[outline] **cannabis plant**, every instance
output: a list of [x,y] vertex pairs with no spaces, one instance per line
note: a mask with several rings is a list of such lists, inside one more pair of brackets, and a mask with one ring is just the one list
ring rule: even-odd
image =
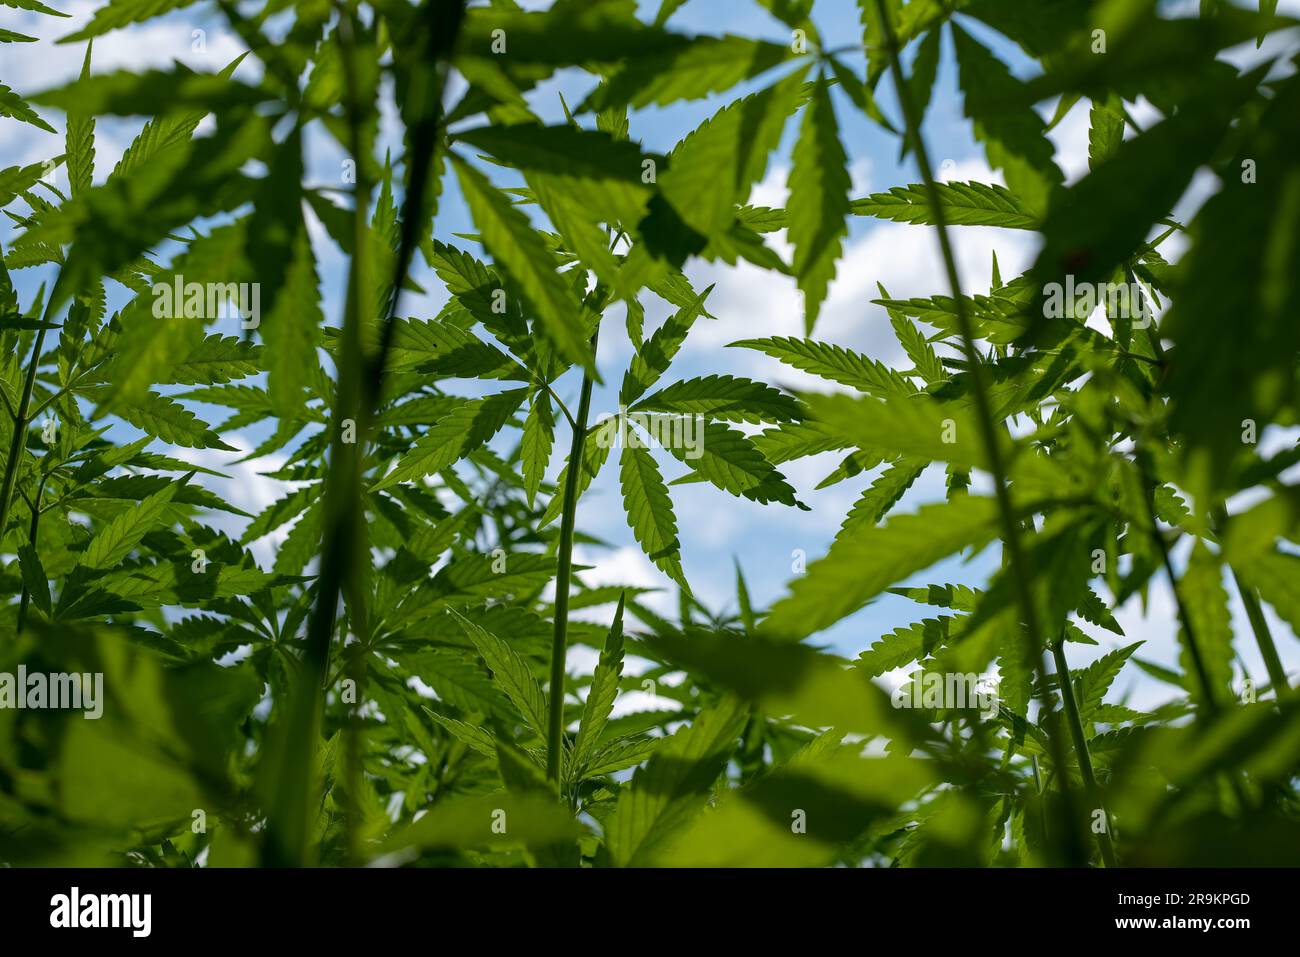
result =
[[[1284,667],[1300,625],[1300,503],[1294,482],[1300,375],[1300,83],[1277,4],[1202,3],[1198,16],[1143,0],[860,0],[861,34],[823,37],[810,0],[762,0],[765,36],[693,34],[672,25],[684,1],[564,0],[530,11],[509,0],[110,0],[58,41],[85,51],[79,78],[51,89],[34,75],[3,78],[0,123],[40,134],[41,158],[0,169],[0,201],[9,220],[0,272],[0,561],[0,861],[11,864],[661,866],[1261,864],[1300,853],[1300,708]],[[734,599],[719,607],[693,586],[672,487],[706,482],[720,513],[748,502],[798,519],[812,493],[789,478],[830,455],[837,464],[821,483],[856,495],[832,543],[770,601],[755,601],[738,566]],[[816,335],[854,216],[927,228],[944,283],[928,296],[863,300],[862,323],[888,324],[906,361],[894,366]],[[236,36],[241,52],[216,71],[99,69],[96,52],[120,30],[181,9]],[[783,335],[757,337],[698,280],[702,263],[786,276],[802,295]],[[941,177],[926,124],[941,61],[955,63],[964,115],[992,170],[986,183]],[[599,574],[602,541],[581,529],[613,508],[675,599],[673,615],[645,587]],[[1114,612],[1171,588],[1182,655],[1174,668],[1143,659]],[[970,227],[1028,232],[1036,254],[1021,276],[962,269],[955,235]],[[723,328],[736,355],[765,355],[791,371],[773,380],[680,372],[699,327]],[[854,195],[849,123],[902,151],[909,179],[883,192]],[[932,610],[884,636],[823,634],[888,593]],[[663,154],[645,146],[645,117],[704,100],[710,114]],[[1088,170],[1067,178],[1047,133],[1086,114]],[[254,514],[232,504],[254,461],[286,491]],[[785,206],[754,204],[755,188],[791,141]],[[979,586],[921,575],[946,559],[987,553]],[[1141,671],[1171,692],[1159,708],[1132,708],[1120,677]],[[137,130],[111,171],[94,165],[103,128]],[[1214,185],[1183,220],[1172,218],[1198,173]],[[36,0],[5,0],[32,22],[66,15]],[[4,28],[0,47],[47,42]],[[463,204],[474,232],[442,225]],[[621,359],[598,345],[616,335],[631,345]]]

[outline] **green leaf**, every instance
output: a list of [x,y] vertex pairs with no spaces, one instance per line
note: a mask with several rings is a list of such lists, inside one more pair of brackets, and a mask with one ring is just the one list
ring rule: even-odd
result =
[[839,139],[838,127],[827,83],[823,77],[816,85],[812,99],[805,110],[798,140],[793,150],[787,209],[789,239],[794,248],[793,269],[804,297],[805,333],[811,334],[841,252],[843,238],[848,230],[845,218],[850,211],[848,158]]
[[713,784],[734,747],[744,718],[744,709],[733,698],[725,700],[702,712],[658,747],[645,766],[635,773],[629,786],[621,790],[615,809],[605,826],[606,841],[612,862],[617,866],[635,866],[645,864],[656,846],[704,805]]
[[[1191,644],[1193,640],[1210,682],[1207,692],[1219,705],[1232,698],[1233,659],[1232,632],[1227,593],[1222,580],[1222,570],[1216,557],[1199,540],[1192,552],[1186,568],[1177,586],[1182,605],[1186,610],[1192,633],[1180,628],[1181,650],[1180,665],[1186,674],[1194,675]],[[1201,699],[1201,685],[1197,680],[1190,683],[1194,699]]]
[[687,636],[662,635],[649,639],[649,645],[668,660],[701,675],[750,702],[766,714],[788,716],[803,727],[835,729],[840,732],[908,739],[925,731],[891,703],[888,695],[861,671],[847,666],[844,660],[800,644],[771,641],[763,637],[700,633]]
[[769,338],[740,340],[730,343],[731,347],[754,349],[801,370],[871,394],[883,397],[912,395],[916,391],[905,378],[883,364],[866,356],[833,344],[792,337],[767,337]]
[[1274,551],[1251,559],[1242,566],[1241,571],[1253,586],[1258,589],[1263,599],[1271,605],[1280,617],[1290,625],[1296,634],[1300,636],[1300,557],[1287,553]]
[[1053,160],[1054,148],[1046,133],[1044,121],[1028,103],[1015,104],[1018,95],[1023,100],[1023,85],[999,58],[955,24],[952,28],[966,115],[973,120],[975,138],[983,143],[990,167],[1003,171],[1009,188],[1027,210],[1042,215],[1050,208],[1054,191],[1063,184],[1065,179]]
[[442,471],[484,444],[501,429],[516,411],[526,395],[527,389],[516,389],[468,402],[451,410],[422,435],[393,469],[372,486],[372,491],[388,488],[402,482],[416,480]]
[[570,195],[580,198],[596,220],[634,227],[644,214],[652,189],[643,179],[643,157],[639,148],[631,142],[616,140],[605,133],[569,125],[543,126],[530,123],[507,126],[485,126],[458,134],[456,138],[491,154],[498,159],[525,172],[531,184],[534,174],[541,174],[540,183],[564,189]]
[[[74,101],[67,106],[66,148],[69,179],[73,195],[80,195],[91,187],[94,164],[94,111],[82,102]],[[89,79],[92,44],[88,43],[81,73],[81,80]]]
[[968,546],[981,547],[995,535],[997,508],[993,499],[964,494],[944,503],[923,506],[914,514],[895,516],[880,526],[862,526],[833,544],[827,555],[808,566],[806,573],[791,584],[789,595],[774,604],[761,629],[771,636],[791,640],[800,639],[827,627],[863,606],[888,586]]
[[578,773],[585,773],[585,768],[606,725],[616,699],[623,670],[623,626],[624,596],[620,596],[613,623],[607,636],[598,662],[592,676],[579,725],[579,729],[570,758],[570,765]]
[[[14,166],[0,170],[0,207],[7,206],[14,198],[32,188],[46,172],[47,162],[37,162],[24,167]],[[49,170],[56,169],[63,157],[59,156],[48,161]]]
[[494,681],[513,703],[528,726],[541,737],[545,735],[547,710],[545,697],[525,661],[503,640],[473,623],[453,609],[451,613],[458,621],[493,674]]
[[903,805],[933,784],[933,774],[922,761],[897,755],[880,758],[863,758],[855,748],[838,746],[833,734],[815,740],[784,764],[744,788],[730,788],[721,794],[716,805],[700,814],[654,855],[654,865],[669,867],[815,867],[831,865],[843,856],[856,856],[855,843],[879,821],[882,825]]
[[140,502],[138,506],[124,510],[98,532],[86,547],[79,563],[88,568],[104,569],[121,562],[141,540],[150,531],[164,520],[169,513],[168,506],[174,497],[178,488],[187,480],[189,476],[179,482],[171,484]]
[[631,410],[698,415],[721,421],[757,423],[791,421],[801,418],[801,412],[796,400],[762,383],[730,376],[710,376],[680,381],[638,401]]
[[751,79],[785,61],[790,54],[789,47],[733,35],[718,37],[704,36],[692,38],[689,43],[659,54],[634,59],[593,92],[580,108],[580,112],[626,106],[637,109],[652,105],[665,106],[678,101],[697,99],[726,90],[745,80]]
[[195,0],[111,0],[108,4],[97,9],[91,21],[80,30],[60,38],[57,42],[66,43],[89,39],[133,23],[142,22],[172,11],[189,6]]
[[806,394],[803,398],[811,416],[833,434],[842,436],[860,448],[875,451],[887,457],[902,454],[919,460],[948,462],[968,467],[984,468],[986,455],[977,424],[965,408],[923,395],[883,401],[868,397],[856,398],[840,394]]
[[464,197],[485,246],[497,262],[516,280],[543,328],[567,360],[583,367],[593,379],[599,380],[578,305],[568,285],[558,272],[558,264],[543,240],[524,216],[479,172],[453,154],[452,159]]
[[932,619],[926,619],[909,626],[897,629],[883,637],[859,655],[856,664],[873,678],[916,661],[924,659],[961,636],[961,619],[948,616]]
[[524,481],[529,505],[531,508],[550,459],[554,442],[554,414],[549,396],[542,393],[535,393],[526,419],[521,442],[521,454]]
[[40,2],[40,0],[3,0],[3,5],[12,8],[36,12],[41,14],[62,17],[70,17],[71,15],[54,9]]
[[267,177],[263,180],[248,227],[249,260],[256,265],[258,279],[264,294],[257,326],[266,345],[267,386],[273,406],[281,418],[300,418],[306,405],[305,389],[318,365],[316,349],[317,329],[324,324],[313,252],[302,210],[303,157],[301,127],[295,127],[273,156]]
[[[1023,229],[1036,229],[1040,220],[1006,188],[996,184],[984,184],[973,182],[936,183],[946,223],[950,225],[990,226]],[[889,192],[873,194],[863,199],[851,201],[850,207],[853,214],[912,224],[937,225],[926,189],[923,185],[893,187]]]
[[806,66],[762,91],[730,103],[679,142],[670,156],[671,165],[658,179],[664,197],[684,222],[706,238],[730,229],[736,217],[736,204],[748,201],[751,187],[764,177],[770,153],[778,147],[787,119],[796,107]]
[[31,544],[23,544],[18,550],[20,571],[25,588],[34,603],[47,618],[52,615],[52,603],[48,577],[37,550]]
[[[552,798],[543,795],[499,792],[483,795],[457,795],[432,805],[420,819],[398,830],[381,845],[382,853],[403,854],[414,850],[443,851],[482,847],[501,848],[524,845],[540,849],[562,842],[573,841],[586,833],[586,829]],[[500,822],[506,823],[504,833],[500,828]]]
[[1143,642],[1138,642],[1111,651],[1092,662],[1086,668],[1073,670],[1072,679],[1077,687],[1078,706],[1081,719],[1085,724],[1093,719],[1111,685],[1118,676],[1126,662]]
[[[575,494],[580,497],[592,483],[608,458],[621,420],[616,416],[610,416],[591,428],[583,445],[583,455]],[[539,523],[539,528],[548,525],[560,515],[563,504],[563,496],[558,494],[552,497]],[[557,488],[565,488],[567,484],[567,475],[572,463],[567,460],[557,480]]]
[[[927,385],[933,385],[948,379],[948,373],[935,351],[921,331],[903,314],[895,310],[889,310],[890,321],[898,341],[913,364],[915,374],[920,376]],[[879,288],[882,297],[889,298],[882,284]]]
[[673,580],[686,587],[680,556],[680,545],[672,503],[657,464],[648,451],[628,444],[621,452],[620,482],[627,519],[636,539],[648,557]]
[[[124,152],[110,175],[110,179],[125,176],[151,156],[187,142],[208,112],[206,108],[187,113],[176,113],[152,117]],[[219,78],[228,79],[247,55],[243,52],[217,74]]]
[[893,508],[924,470],[925,464],[906,459],[902,459],[886,468],[861,495],[844,519],[836,539],[847,537],[857,528],[864,525],[875,526]]
[[214,448],[232,452],[237,450],[227,444],[205,423],[179,403],[155,393],[149,393],[142,401],[114,407],[113,413],[143,431],[165,442],[189,448]]
[[762,503],[778,502],[808,510],[795,496],[794,489],[766,458],[749,437],[719,422],[704,423],[702,434],[698,428],[695,448],[674,442],[667,447],[673,456],[719,488],[738,496]]
[[93,76],[84,70],[80,78],[64,86],[43,91],[30,97],[35,103],[85,115],[158,116],[183,110],[209,112],[255,106],[271,98],[271,92],[231,80],[228,75],[196,73],[184,66],[171,71],[152,70],[141,73],[121,71]]
[[36,127],[50,133],[56,133],[55,129],[44,120],[26,103],[24,99],[6,85],[0,82],[0,117],[9,117]]
[[621,405],[629,405],[636,402],[664,373],[681,347],[695,321],[704,311],[704,304],[714,287],[710,286],[665,321],[635,354],[624,377],[619,396]]
[[207,336],[173,366],[169,380],[173,384],[204,385],[222,384],[260,372],[261,347],[236,337],[216,334]]
[[1119,97],[1113,94],[1103,100],[1093,101],[1090,109],[1089,144],[1088,154],[1090,170],[1094,170],[1101,164],[1113,156],[1122,142],[1126,121],[1124,117],[1123,104]]

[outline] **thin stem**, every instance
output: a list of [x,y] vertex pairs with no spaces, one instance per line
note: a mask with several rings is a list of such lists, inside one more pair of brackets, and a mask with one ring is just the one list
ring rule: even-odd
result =
[[27,427],[30,421],[29,410],[49,319],[49,308],[55,300],[52,296],[45,311],[44,323],[37,334],[23,389],[19,407],[13,425],[13,434],[0,491],[0,541],[6,533],[9,514],[20,461],[25,448]]
[[[1267,621],[1264,616],[1257,592],[1242,580],[1235,567],[1229,566],[1232,576],[1240,595],[1254,634],[1277,700],[1281,701],[1290,696],[1292,690],[1283,667]],[[1226,508],[1221,506],[1213,514],[1215,534],[1221,536],[1225,530],[1229,520]]]
[[[29,534],[29,544],[35,550],[37,542],[39,523],[41,513],[40,505],[48,475],[41,477],[34,501],[29,502],[31,513],[31,520]],[[21,634],[25,626],[27,613],[30,602],[30,592],[25,582],[21,594],[16,627],[17,634]]]
[[[1037,609],[1030,585],[1030,577],[1020,536],[1020,529],[1010,497],[997,427],[988,393],[986,373],[975,344],[974,326],[963,295],[954,252],[949,238],[946,217],[916,113],[902,68],[896,35],[884,0],[875,0],[889,59],[894,88],[904,117],[906,135],[910,140],[936,226],[936,231],[956,311],[958,328],[970,369],[975,410],[999,511],[1004,546],[1009,554],[1009,563],[1023,620],[1026,651],[1039,676],[1044,709],[1051,710],[1052,702],[1046,685]],[[1060,775],[1060,785],[1064,814],[1068,821],[1065,838],[1069,857],[1073,862],[1082,863],[1084,856],[1076,828],[1073,803],[1066,775]],[[1065,750],[1055,732],[1048,735],[1052,760],[1057,767],[1064,767]]]
[[1266,620],[1256,591],[1243,582],[1234,567],[1231,572],[1239,592],[1268,673],[1276,698],[1280,701],[1290,697],[1293,690],[1290,685]]
[[1110,830],[1110,819],[1105,807],[1101,793],[1096,781],[1085,734],[1073,689],[1064,647],[1064,636],[1051,643],[1065,715],[1068,723],[1086,793],[1096,809],[1100,810],[1104,816],[1103,829],[1097,836],[1103,864],[1109,868],[1115,867],[1117,862]]
[[[368,247],[368,218],[372,186],[363,157],[363,117],[353,60],[357,25],[354,10],[340,12],[339,35],[344,50],[345,102],[352,154],[357,161],[353,217],[354,244],[346,298],[328,469],[324,483],[322,540],[316,600],[308,621],[303,657],[288,711],[286,768],[270,818],[264,863],[276,866],[301,866],[307,859],[309,793],[324,699],[323,691],[340,598],[345,582],[358,586],[353,571],[363,528],[361,512],[361,457],[358,450],[365,437],[359,414],[363,355],[361,330],[367,283],[364,252]],[[344,441],[349,421],[353,441]]]
[[[341,597],[346,589],[353,628],[360,640],[367,641],[366,607],[369,550],[365,546],[363,473],[368,437],[393,335],[393,319],[423,226],[443,91],[442,71],[460,29],[465,7],[464,1],[428,7],[437,20],[429,34],[428,60],[436,66],[429,114],[407,131],[411,139],[407,190],[403,200],[399,242],[388,300],[381,319],[379,347],[367,356],[362,333],[369,302],[370,269],[366,266],[371,189],[364,132],[368,109],[361,101],[359,75],[354,59],[360,24],[353,4],[341,5],[339,23],[349,145],[357,170],[354,192],[353,246],[343,324],[328,469],[325,480],[320,564],[316,598],[308,623],[301,671],[289,706],[287,740],[307,752],[286,754],[287,767],[271,815],[263,862],[278,865],[302,865],[307,853],[306,824],[313,765],[324,698],[324,686]],[[359,749],[356,724],[349,723],[349,803],[354,799]],[[349,857],[355,856],[354,835],[349,833]],[[350,829],[355,821],[355,807],[346,815]]]
[[1152,538],[1156,545],[1173,595],[1185,638],[1185,644],[1200,691],[1205,714],[1212,718],[1218,713],[1218,705],[1213,692],[1213,686],[1199,646],[1191,618],[1178,585],[1178,578],[1173,567],[1169,546],[1159,528],[1155,500],[1156,486],[1147,462],[1145,453],[1139,452],[1137,459],[1146,487]]
[[[566,673],[567,625],[572,568],[572,554],[578,490],[593,384],[592,378],[584,373],[576,422],[573,432],[564,492],[559,544],[556,592],[554,606],[554,625],[550,677],[550,709],[548,717],[547,752],[547,775],[550,780],[559,782],[563,739],[564,682]],[[597,348],[598,328],[591,341],[593,356]]]

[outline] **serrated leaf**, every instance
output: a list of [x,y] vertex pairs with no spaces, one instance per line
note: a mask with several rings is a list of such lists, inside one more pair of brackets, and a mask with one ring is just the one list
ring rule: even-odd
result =
[[[1005,187],[995,184],[972,182],[935,183],[947,224],[1030,229],[1036,229],[1040,220]],[[885,193],[879,193],[851,202],[850,207],[854,214],[910,224],[937,225],[928,194],[923,185],[897,186]]]
[[599,380],[577,303],[568,285],[560,275],[555,258],[524,215],[507,200],[480,172],[453,154],[452,159],[464,197],[485,245],[494,258],[519,284],[543,328],[567,360],[584,368],[594,379]]
[[658,747],[645,766],[635,773],[629,786],[621,791],[617,804],[605,827],[607,846],[615,866],[634,866],[644,863],[656,845],[701,806],[735,744],[744,716],[743,708],[733,699],[725,699],[717,705],[698,714],[693,722],[684,726]]
[[647,450],[628,445],[622,449],[620,460],[620,483],[627,520],[635,538],[649,558],[672,579],[685,587],[685,580],[681,565],[677,526],[671,500],[656,462]]
[[811,335],[841,252],[843,238],[848,232],[846,217],[850,211],[848,158],[839,139],[838,127],[827,83],[824,78],[817,83],[812,99],[805,110],[798,140],[793,150],[787,209],[789,239],[794,248],[793,269],[804,297],[805,333]]
[[706,416],[717,421],[754,423],[794,421],[802,417],[796,400],[763,383],[722,375],[710,375],[674,383],[638,401],[631,410]]
[[864,525],[833,544],[827,555],[808,566],[806,573],[791,584],[789,594],[772,606],[761,630],[777,638],[795,640],[818,632],[858,609],[890,585],[968,546],[980,547],[995,535],[996,503],[991,499],[965,494],[944,503],[923,506],[914,514],[895,516],[879,527]]
[[525,722],[539,737],[545,737],[547,724],[547,701],[527,664],[505,641],[482,628],[452,609],[453,614],[493,674],[495,682],[514,704]]
[[168,513],[167,506],[175,495],[180,483],[174,483],[141,501],[136,507],[126,509],[101,529],[87,545],[80,562],[85,568],[104,569],[118,563],[128,555],[147,533],[164,520]]
[[769,338],[741,340],[728,344],[732,347],[754,349],[801,370],[880,397],[912,395],[916,391],[901,375],[876,360],[837,345],[793,337],[767,337]]
[[396,467],[372,486],[374,491],[390,487],[404,481],[418,480],[446,469],[486,442],[499,431],[515,412],[526,395],[526,389],[517,389],[470,401],[451,410],[420,437]]
[[521,443],[521,456],[525,489],[531,508],[549,462],[554,442],[555,421],[549,396],[538,392],[534,397],[525,422]]
[[603,649],[591,679],[569,765],[581,773],[608,773],[603,771],[587,771],[586,764],[605,727],[617,696],[623,669],[623,626],[624,596],[620,596],[613,623],[606,637]]
[[628,405],[637,401],[664,373],[681,347],[694,322],[704,311],[704,303],[714,287],[710,285],[690,303],[681,307],[678,312],[667,318],[663,324],[636,352],[623,379],[619,397],[621,404]]
[[748,436],[719,422],[706,422],[701,430],[697,429],[697,444],[694,448],[673,442],[667,449],[676,458],[704,478],[723,490],[761,503],[778,502],[807,509],[797,499],[793,488],[784,477],[763,455]]
[[66,43],[89,39],[133,23],[142,22],[172,11],[189,6],[195,0],[112,0],[98,9],[89,23],[80,30],[60,38],[57,42]]

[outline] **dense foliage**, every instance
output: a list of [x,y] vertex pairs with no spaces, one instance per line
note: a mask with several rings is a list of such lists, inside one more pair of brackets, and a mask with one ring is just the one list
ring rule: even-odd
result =
[[[96,71],[93,39],[193,0],[111,0],[66,41],[86,46],[82,78],[58,89],[0,87],[0,122],[54,130],[36,109],[66,112],[66,138],[46,162],[0,169],[0,202],[17,228],[0,267],[1,672],[103,674],[103,712],[0,707],[0,860],[6,863],[648,865],[1279,863],[1300,855],[1300,713],[1263,608],[1300,631],[1300,498],[1286,477],[1300,448],[1260,455],[1257,436],[1296,423],[1300,382],[1300,76],[1284,61],[1243,71],[1220,54],[1295,25],[1273,13],[1212,1],[1181,17],[1147,0],[861,0],[863,36],[827,42],[809,19],[813,0],[760,0],[791,32],[789,42],[674,31],[675,0],[640,20],[633,0],[558,0],[546,11],[441,0],[215,2],[248,51],[219,73]],[[807,508],[782,466],[830,451],[842,460],[824,484],[857,481],[863,489],[832,545],[769,608],[753,607],[741,575],[733,610],[708,609],[691,594],[666,469],[774,510]],[[895,369],[814,334],[852,215],[932,226],[949,283],[926,298],[878,298],[911,365]],[[589,584],[573,558],[591,482],[615,469],[629,527],[648,558],[680,588],[680,616],[666,621],[636,588]],[[793,277],[805,300],[786,337],[749,338],[683,271],[694,260],[749,263]],[[163,448],[232,451],[231,435],[257,427],[295,489],[231,534],[213,527],[223,477]],[[938,180],[920,131],[943,48],[954,50],[966,116],[1003,184]],[[1090,624],[1121,635],[1112,610],[1159,581],[1174,582],[1182,658],[1177,670],[1135,661],[1135,642],[1071,669]],[[732,376],[675,377],[671,366],[700,322],[733,323],[735,343],[827,380],[824,392],[799,393]],[[1033,268],[969,295],[948,236],[968,225],[1032,231],[1042,239]],[[847,104],[911,155],[916,181],[855,198],[841,129]],[[932,610],[846,659],[817,645],[817,635],[890,589]],[[720,94],[759,80],[661,156],[638,144],[637,111]],[[932,675],[997,675],[996,705],[986,711],[918,696],[910,708],[872,679],[904,667],[919,690]],[[243,335],[221,334],[187,284],[257,284],[260,314]],[[1046,136],[1049,111],[1089,111],[1089,172],[1068,185]],[[984,586],[895,587],[946,557],[991,548],[1002,562]],[[539,121],[532,93],[559,70],[584,70],[591,90],[560,125]],[[148,118],[111,174],[92,180],[97,116]],[[311,231],[319,226],[349,263],[341,315],[326,316]],[[307,184],[305,137],[331,137],[353,160],[342,188]],[[796,136],[785,209],[747,205],[789,126]],[[1106,699],[1124,668],[1148,668],[1174,695],[1151,712]],[[612,313],[637,347],[625,369],[598,366],[594,346]],[[703,418],[699,448],[653,451],[629,437]],[[436,316],[407,313],[421,261],[450,296]],[[1216,190],[1187,224],[1168,218],[1196,172],[1215,172]],[[945,470],[947,497],[910,511],[894,508],[926,469]],[[456,188],[478,232],[459,237],[437,229],[440,199]],[[679,708],[615,710],[617,697],[649,681]],[[995,32],[1038,65],[1019,76],[988,45]],[[619,415],[592,415],[595,384],[618,384]],[[50,277],[34,296],[18,296],[10,275],[31,268]],[[273,566],[260,567],[249,545],[279,531]],[[380,121],[399,123],[401,150],[380,155]],[[574,644],[600,653],[590,675],[568,667]],[[1257,644],[1268,675],[1247,675],[1238,651]],[[1238,590],[1252,628],[1233,631],[1228,596]],[[667,303],[669,318],[646,329],[649,301]],[[1171,264],[1160,247],[1177,234],[1187,251]],[[37,0],[5,0],[6,6],[59,16]],[[1140,100],[1157,118],[1138,129],[1131,112]],[[571,613],[606,608],[599,627]],[[62,164],[71,192],[49,184]]]

